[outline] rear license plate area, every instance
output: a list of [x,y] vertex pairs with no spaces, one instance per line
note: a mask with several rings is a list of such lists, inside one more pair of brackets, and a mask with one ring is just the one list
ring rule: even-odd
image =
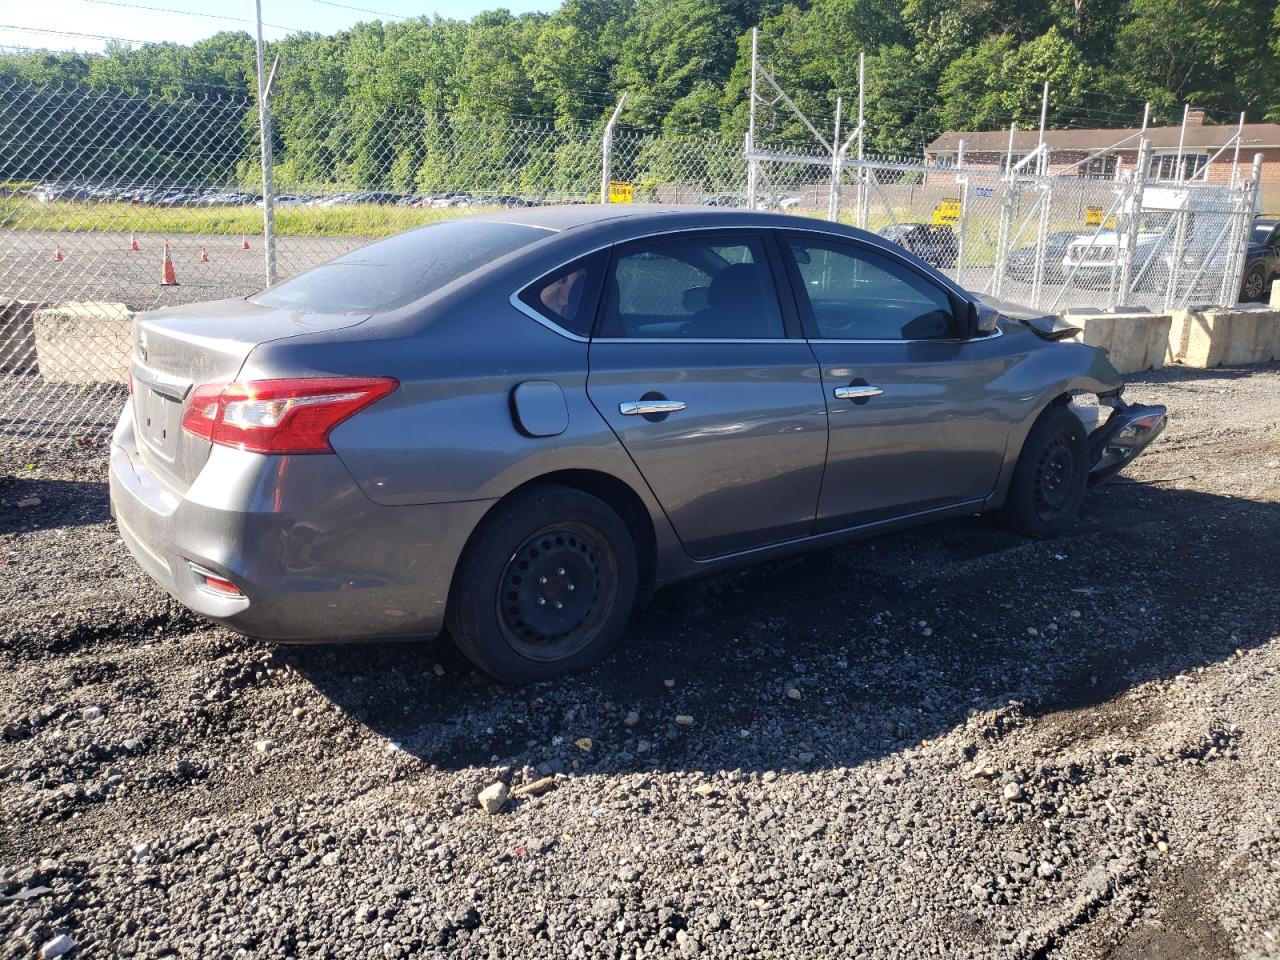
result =
[[180,403],[148,387],[144,387],[138,391],[137,425],[147,446],[167,461],[172,461],[178,444],[178,432],[181,428],[179,413],[181,408]]

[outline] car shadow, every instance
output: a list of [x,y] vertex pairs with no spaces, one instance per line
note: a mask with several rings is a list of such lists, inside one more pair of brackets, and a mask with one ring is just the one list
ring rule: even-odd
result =
[[586,774],[655,770],[774,770],[856,766],[942,736],[976,714],[1020,702],[1024,714],[1039,716],[1097,706],[1150,679],[1167,678],[1265,643],[1280,632],[1280,594],[1273,586],[1280,559],[1280,505],[1116,480],[1092,493],[1076,530],[1053,541],[1027,541],[999,531],[980,518],[964,519],[833,548],[708,579],[696,588],[665,589],[635,613],[619,651],[587,674],[519,689],[501,686],[468,665],[448,643],[280,647],[277,654],[352,718],[429,765],[450,769],[499,764]]
[[0,474],[0,533],[26,532],[70,526],[82,526],[102,523],[109,519],[108,491],[106,482],[38,478]]

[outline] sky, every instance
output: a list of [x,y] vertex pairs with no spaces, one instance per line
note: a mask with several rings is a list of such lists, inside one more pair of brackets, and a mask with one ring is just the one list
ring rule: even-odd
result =
[[[99,52],[111,38],[132,41],[190,43],[224,30],[243,30],[253,34],[254,0],[232,0],[217,4],[204,0],[42,0],[35,2],[0,0],[0,48],[34,48]],[[265,39],[272,40],[303,30],[330,34],[364,20],[389,20],[429,15],[465,19],[484,10],[504,7],[517,14],[533,10],[550,11],[559,5],[556,0],[420,0],[262,0]]]

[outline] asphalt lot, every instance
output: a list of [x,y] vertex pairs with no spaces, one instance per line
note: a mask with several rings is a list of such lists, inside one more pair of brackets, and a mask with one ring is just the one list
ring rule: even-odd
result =
[[[130,249],[131,234],[59,231],[0,231],[0,297],[57,304],[72,301],[122,302],[135,310],[247,295],[266,287],[264,254],[261,237],[249,236],[250,250],[243,250],[241,235],[174,234],[167,237],[178,285],[167,287],[160,285],[165,237],[159,234],[136,234],[139,250]],[[279,278],[293,275],[368,242],[366,238],[302,237],[277,238],[277,266]],[[55,249],[61,249],[64,260],[54,261]]]
[[[168,237],[179,286],[160,286],[164,234],[137,234],[140,250],[130,250],[130,234],[59,231],[0,231],[0,299],[36,300],[53,304],[74,301],[122,302],[136,310],[252,294],[266,286],[262,238],[250,236],[251,250],[243,251],[241,235],[172,234]],[[371,241],[366,237],[285,237],[277,238],[277,277],[293,275]],[[1071,287],[1057,308],[1096,306],[1107,292]],[[967,289],[983,292],[991,285],[993,270],[988,267],[968,267],[958,278]],[[1001,291],[1001,299],[1021,303],[1031,302],[1032,284],[1007,277]],[[1048,309],[1059,288],[1051,283],[1045,286],[1044,308]],[[65,260],[54,262],[55,247],[61,249]]]
[[[1172,426],[1130,473],[1091,492],[1078,527],[1055,542],[1023,542],[972,518],[719,576],[695,592],[665,591],[635,614],[620,652],[588,675],[514,691],[475,672],[445,643],[314,648],[261,646],[201,621],[170,602],[130,560],[107,514],[103,456],[92,449],[46,451],[0,465],[0,958],[26,958],[64,934],[84,957],[933,957],[1210,958],[1280,956],[1280,742],[1275,735],[1280,675],[1280,367],[1245,370],[1170,370],[1133,379],[1129,397],[1169,404]],[[499,779],[518,787],[549,778],[550,788],[485,814],[475,795]]]

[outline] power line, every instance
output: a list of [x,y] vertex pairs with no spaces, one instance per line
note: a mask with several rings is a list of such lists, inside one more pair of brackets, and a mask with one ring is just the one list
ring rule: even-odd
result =
[[416,17],[410,17],[337,2],[334,0],[313,0],[313,2],[328,6],[350,10],[390,18],[396,20],[405,21],[419,19],[426,14]]
[[[222,15],[164,7],[151,6],[136,3],[122,2],[122,0],[82,0],[82,2],[154,12],[158,12],[254,25],[255,21],[251,19],[226,15]],[[263,26],[278,29],[299,32],[309,32],[301,28],[276,24],[263,21]]]

